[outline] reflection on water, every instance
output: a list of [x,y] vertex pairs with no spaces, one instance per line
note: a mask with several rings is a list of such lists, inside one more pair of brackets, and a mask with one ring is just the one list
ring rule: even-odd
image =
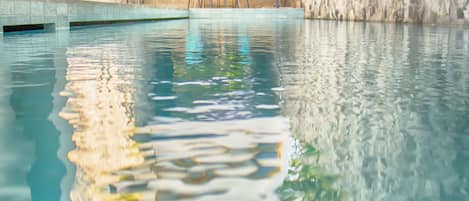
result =
[[[69,153],[69,159],[78,166],[74,186],[71,192],[71,200],[249,200],[278,200],[274,192],[287,174],[289,141],[289,121],[279,115],[278,96],[272,89],[278,87],[277,71],[273,64],[273,50],[262,43],[275,44],[275,22],[268,22],[261,33],[249,31],[256,25],[228,26],[218,23],[199,21],[179,21],[156,27],[151,24],[134,26],[128,33],[116,35],[112,27],[101,29],[94,42],[71,37],[73,46],[67,49],[66,58],[68,65],[66,75],[67,84],[61,95],[68,97],[67,104],[60,114],[74,129],[72,138],[77,148]],[[94,29],[79,29],[73,34],[80,35],[96,34]],[[165,32],[154,36],[153,32]]]
[[4,38],[4,42],[0,46],[2,51],[0,77],[1,82],[0,121],[0,200],[12,200],[16,201],[31,200],[35,201],[50,200],[60,200],[62,191],[66,190],[66,182],[62,183],[64,175],[70,170],[65,167],[69,164],[59,156],[61,142],[59,138],[60,129],[51,119],[55,118],[51,113],[55,107],[63,107],[55,104],[53,97],[56,93],[55,85],[56,79],[56,69],[50,67],[55,65],[55,59],[52,55],[58,51],[62,51],[63,42],[49,35],[38,33],[36,35],[28,34],[23,35],[19,34]]
[[157,191],[157,200],[239,200],[277,200],[272,193],[280,183],[284,175],[281,168],[286,166],[284,153],[287,147],[288,122],[282,118],[257,118],[245,120],[236,120],[217,122],[181,122],[150,126],[139,128],[136,132],[148,134],[146,142],[140,147],[148,151],[147,157],[150,162],[149,167],[158,178],[156,179],[144,181],[123,182],[116,185],[120,191],[124,191],[148,182],[146,188]]
[[159,200],[203,201],[316,200],[324,201],[353,200],[406,201],[410,200],[461,201],[469,199],[469,153],[467,149],[469,130],[466,124],[469,120],[469,31],[457,29],[395,25],[306,21],[220,21],[182,20],[177,21],[109,26],[76,29],[69,33],[41,33],[7,34],[1,44],[0,72],[0,200],[76,201]]
[[405,201],[410,200],[461,201],[469,199],[469,154],[467,145],[469,141],[469,128],[466,124],[469,120],[469,34],[468,30],[395,25],[324,22],[306,22],[303,37],[304,41],[297,50],[296,55],[291,57],[285,56],[280,66],[282,83],[285,89],[283,95],[285,112],[290,119],[292,132],[296,139],[315,148],[318,153],[304,159],[305,163],[312,164],[324,174],[337,177],[333,186],[344,194],[344,200],[374,200]]
[[[143,157],[139,152],[135,142],[130,139],[135,122],[133,109],[134,103],[135,87],[133,83],[135,71],[133,65],[139,65],[139,58],[133,55],[131,51],[125,52],[119,50],[130,47],[124,44],[115,45],[111,44],[104,44],[91,47],[79,46],[68,49],[67,54],[68,66],[66,76],[67,83],[61,95],[68,96],[67,106],[61,114],[74,128],[72,140],[76,143],[77,149],[69,153],[69,159],[78,166],[78,170],[74,188],[71,193],[72,200],[104,200],[110,197],[107,189],[102,187],[120,180],[120,176],[112,173],[118,170],[143,164]],[[125,41],[129,42],[139,42],[137,41]]]

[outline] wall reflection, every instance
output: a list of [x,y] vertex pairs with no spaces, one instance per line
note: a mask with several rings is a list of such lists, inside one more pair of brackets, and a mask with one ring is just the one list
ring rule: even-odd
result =
[[[154,166],[160,179],[150,183],[150,187],[159,190],[158,200],[277,200],[273,192],[283,179],[286,172],[286,163],[288,159],[284,154],[289,147],[288,138],[288,125],[285,119],[278,116],[278,109],[259,111],[255,106],[262,105],[276,106],[278,100],[271,89],[278,86],[277,76],[271,76],[276,72],[271,62],[273,51],[270,46],[260,50],[261,43],[274,44],[275,22],[264,24],[264,32],[253,32],[257,23],[237,22],[190,21],[184,60],[174,60],[174,75],[171,80],[172,93],[168,94],[176,97],[168,107],[160,107],[163,111],[169,109],[170,113],[155,113],[161,117],[179,118],[176,122],[166,123],[162,125],[152,124],[137,130],[147,138],[143,146],[154,148],[156,155]],[[159,82],[156,87],[165,83]],[[272,125],[269,129],[264,125]],[[249,186],[257,186],[253,190]]]
[[[160,36],[147,36],[145,52],[151,52],[154,56],[144,62],[152,64],[151,71],[154,76],[148,83],[151,87],[148,97],[154,116],[135,131],[139,133],[135,137],[145,157],[145,165],[129,170],[133,176],[146,175],[138,178],[133,177],[114,184],[117,192],[143,192],[149,200],[277,200],[274,190],[279,186],[285,176],[288,158],[285,154],[289,148],[288,124],[286,119],[278,116],[278,97],[271,89],[279,85],[272,62],[273,50],[268,47],[264,48],[263,43],[274,43],[275,22],[268,23],[264,32],[258,33],[251,31],[257,23],[248,23],[201,21],[191,21],[184,38]],[[277,106],[270,109],[262,110],[256,109],[257,105]],[[154,198],[148,198],[148,192],[155,192]],[[264,125],[273,125],[268,128]]]
[[[117,192],[118,188],[115,184],[128,179],[155,178],[155,176],[146,174],[132,175],[131,171],[145,166],[146,162],[139,145],[132,138],[136,124],[146,121],[149,116],[148,111],[149,106],[145,99],[147,86],[140,81],[146,82],[151,70],[143,65],[146,55],[143,48],[145,35],[159,29],[152,25],[141,24],[133,27],[129,26],[128,32],[120,26],[98,27],[91,29],[77,29],[72,37],[70,46],[66,51],[66,56],[67,67],[65,75],[66,85],[60,95],[67,97],[67,103],[60,113],[61,117],[67,120],[73,128],[73,134],[72,139],[76,145],[76,149],[68,153],[68,157],[77,167],[75,179],[70,195],[72,200],[139,200],[150,197],[154,197],[152,192]],[[135,116],[140,112],[139,119]]]
[[132,55],[131,51],[123,52],[122,49],[129,49],[129,47],[121,44],[103,44],[90,47],[79,46],[67,49],[67,58],[68,66],[66,76],[67,83],[62,95],[68,96],[67,106],[60,116],[67,119],[74,129],[72,138],[77,148],[69,153],[69,159],[78,166],[78,170],[74,188],[71,193],[72,200],[108,200],[113,197],[108,190],[108,185],[121,179],[122,175],[115,174],[116,171],[137,166],[145,162],[136,144],[131,138],[135,124],[134,109],[135,80],[134,67],[139,63],[136,55]]
[[301,47],[293,56],[285,56],[281,65],[282,84],[285,88],[283,109],[290,118],[293,135],[305,146],[312,148],[314,154],[306,157],[303,151],[302,162],[313,167],[316,174],[334,178],[331,186],[341,192],[345,197],[325,198],[321,200],[450,200],[464,200],[468,198],[469,179],[467,160],[469,156],[463,144],[468,142],[468,128],[466,123],[469,117],[469,110],[467,106],[469,80],[468,61],[468,46],[469,34],[466,30],[398,25],[325,22],[306,22]]
[[[1,47],[0,64],[8,67],[0,69],[0,168],[0,200],[66,200],[70,198],[75,201],[102,200],[387,200],[391,201],[408,200],[468,200],[469,156],[467,151],[468,131],[469,58],[469,35],[467,30],[396,25],[327,22],[267,21],[242,22],[185,20],[160,23],[136,24],[75,29],[67,36],[49,33],[6,35]],[[76,171],[65,159],[65,153],[77,167]],[[60,109],[60,116],[68,121],[72,129],[57,117]],[[290,131],[295,139],[290,139]]]
[[[267,23],[262,33],[256,31],[256,23],[215,23],[208,21],[181,21],[157,26],[151,24],[128,27],[128,32],[115,35],[116,28],[104,28],[95,35],[97,42],[91,44],[83,42],[80,37],[71,40],[74,46],[67,49],[66,87],[60,94],[68,98],[67,103],[61,114],[73,128],[73,140],[77,147],[69,153],[69,158],[78,168],[71,196],[72,200],[228,200],[278,200],[275,191],[286,175],[289,149],[288,120],[279,116],[278,97],[272,88],[278,87],[278,73],[274,66],[272,45],[276,42],[275,33],[278,28],[274,22]],[[93,32],[85,29],[79,31],[79,35]]]

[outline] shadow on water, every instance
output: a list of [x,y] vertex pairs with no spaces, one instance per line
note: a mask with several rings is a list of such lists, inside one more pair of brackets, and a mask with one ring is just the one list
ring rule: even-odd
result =
[[[60,151],[66,147],[61,146],[61,136],[66,135],[65,130],[58,130],[57,126],[57,112],[63,105],[56,105],[61,101],[54,98],[57,92],[58,83],[56,79],[57,73],[55,66],[55,51],[61,49],[54,44],[60,45],[57,41],[55,35],[42,33],[22,33],[20,34],[7,34],[2,45],[3,58],[2,73],[2,90],[5,94],[2,101],[2,115],[9,119],[2,127],[2,161],[1,170],[3,177],[0,181],[1,188],[0,193],[0,199],[11,200],[65,200],[62,192],[67,185],[63,182],[66,172],[65,163],[68,163],[64,152],[60,157]],[[66,122],[61,122],[64,129],[68,129]]]
[[[27,175],[27,182],[30,188],[32,200],[60,200],[60,182],[65,173],[65,167],[58,158],[57,154],[59,143],[59,132],[52,123],[47,119],[52,109],[52,92],[55,75],[54,71],[37,72],[35,69],[28,69],[36,73],[26,72],[18,72],[12,73],[12,82],[21,82],[26,80],[33,83],[43,83],[46,85],[39,87],[16,87],[12,88],[11,101],[11,106],[16,115],[16,120],[14,126],[16,130],[21,130],[21,134],[33,142],[34,152],[34,160]],[[51,61],[40,61],[36,63],[31,61],[32,65],[39,68],[53,65]]]

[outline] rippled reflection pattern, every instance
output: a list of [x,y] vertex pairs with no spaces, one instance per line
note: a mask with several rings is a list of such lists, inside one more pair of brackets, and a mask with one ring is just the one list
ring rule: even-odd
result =
[[323,173],[337,177],[333,186],[345,195],[343,199],[358,201],[368,200],[399,201],[419,200],[446,201],[461,201],[469,199],[469,154],[468,150],[469,132],[469,31],[457,29],[395,25],[327,22],[307,22],[295,56],[284,56],[280,67],[282,83],[285,89],[283,109],[291,121],[292,133],[298,140],[315,148],[318,152],[302,161],[313,165]]
[[63,118],[67,119],[74,129],[72,140],[76,143],[77,149],[69,153],[69,159],[78,166],[78,170],[74,189],[71,193],[72,200],[105,200],[111,197],[104,186],[120,180],[120,175],[114,174],[115,171],[139,165],[144,162],[143,157],[131,137],[135,122],[133,107],[134,103],[135,87],[132,83],[134,79],[134,66],[140,62],[136,56],[120,50],[131,47],[119,44],[105,44],[91,47],[87,46],[78,46],[67,50],[67,59],[68,65],[66,77],[67,83],[61,95],[68,96],[67,106],[61,114]]
[[[94,41],[80,41],[80,36],[71,42],[78,44],[67,49],[67,83],[61,95],[68,97],[67,105],[60,114],[74,127],[73,138],[77,148],[69,153],[69,159],[78,166],[71,199],[75,201],[104,200],[278,200],[275,191],[287,174],[289,142],[289,121],[280,115],[278,92],[278,70],[274,66],[274,51],[276,24],[273,20],[264,24],[249,23],[245,25],[227,26],[222,22],[200,21],[178,21],[157,27],[152,24],[134,26],[126,33],[115,34],[113,28],[103,28],[99,34],[87,29],[77,30],[77,35],[94,34]],[[263,32],[252,31],[256,25],[261,25]],[[152,32],[165,32],[161,35],[156,35]]]
[[292,200],[320,201],[469,201],[469,31],[465,29],[369,23],[351,23],[293,20],[249,20],[233,21],[178,20],[172,21],[75,28],[70,32],[47,33],[43,32],[7,33],[0,44],[0,84],[0,200],[67,201],[259,201]]
[[[288,144],[284,144],[289,138],[284,134],[288,133],[288,123],[284,118],[261,118],[245,120],[236,120],[220,122],[181,122],[164,125],[143,127],[137,130],[138,133],[150,134],[153,140],[141,145],[141,148],[149,151],[149,157],[153,157],[151,167],[158,178],[149,182],[147,187],[160,192],[159,199],[166,200],[234,200],[277,200],[272,193],[281,182],[284,175],[280,173],[286,162],[284,153]],[[124,188],[130,188],[142,182],[116,184]]]

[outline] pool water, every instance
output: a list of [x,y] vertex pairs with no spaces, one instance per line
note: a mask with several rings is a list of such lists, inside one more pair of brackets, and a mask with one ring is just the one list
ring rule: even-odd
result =
[[177,20],[146,23],[80,27],[68,32],[47,33],[39,31],[7,33],[0,44],[0,200],[19,201],[135,201],[139,200],[216,201],[288,201],[292,200],[321,201],[469,201],[469,30],[456,28],[370,23],[290,20]]

